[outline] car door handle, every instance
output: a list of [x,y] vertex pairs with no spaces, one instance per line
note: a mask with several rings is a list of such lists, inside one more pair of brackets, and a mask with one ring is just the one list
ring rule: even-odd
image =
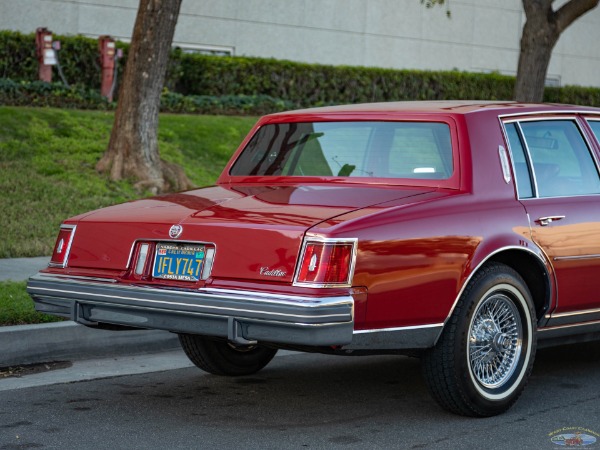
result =
[[565,217],[564,215],[560,216],[556,215],[558,216],[549,216],[538,218],[535,222],[540,224],[541,226],[545,226],[550,224],[553,222],[564,219]]

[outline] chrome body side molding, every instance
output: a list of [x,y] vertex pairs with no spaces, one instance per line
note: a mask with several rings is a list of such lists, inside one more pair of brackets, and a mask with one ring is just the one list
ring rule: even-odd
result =
[[352,343],[344,348],[350,350],[375,350],[424,349],[433,347],[443,327],[442,323],[428,325],[369,330],[358,330],[354,332]]

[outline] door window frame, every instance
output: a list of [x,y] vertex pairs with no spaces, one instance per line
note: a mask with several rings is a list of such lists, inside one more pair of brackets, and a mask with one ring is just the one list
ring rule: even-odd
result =
[[[588,130],[582,125],[582,121],[585,121],[590,133],[600,142],[600,136],[596,137],[587,122],[592,121],[596,121],[600,122],[600,117],[581,117],[581,115],[576,113],[567,114],[563,115],[559,113],[548,116],[535,116],[511,115],[499,117],[503,134],[511,160],[511,165],[515,182],[515,193],[518,200],[524,200],[554,198],[579,196],[600,195],[600,192],[594,193],[559,195],[552,195],[540,197],[538,183],[529,146],[522,130],[521,123],[528,122],[559,121],[570,121],[575,124],[594,163],[597,175],[600,181],[600,165],[598,153],[598,146],[591,142],[588,134]],[[519,197],[518,181],[514,155],[511,145],[506,127],[507,124],[515,124],[516,131],[525,155],[526,164],[531,183],[532,197]]]

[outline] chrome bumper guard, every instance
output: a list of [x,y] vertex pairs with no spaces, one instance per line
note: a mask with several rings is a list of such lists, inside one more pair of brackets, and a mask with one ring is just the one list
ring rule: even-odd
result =
[[263,342],[317,346],[345,345],[353,341],[353,311],[354,301],[351,296],[327,297],[308,297],[219,289],[181,290],[118,284],[111,280],[101,281],[97,279],[72,278],[40,273],[28,279],[27,291],[34,300],[36,311],[64,317],[88,325],[103,323],[150,329],[161,329],[179,333],[199,334],[226,338],[240,344]]

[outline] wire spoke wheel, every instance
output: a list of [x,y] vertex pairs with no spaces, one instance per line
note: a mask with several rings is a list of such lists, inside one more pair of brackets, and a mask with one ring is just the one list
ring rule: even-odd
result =
[[469,330],[468,349],[469,366],[475,379],[484,387],[490,389],[496,389],[505,384],[513,374],[518,364],[523,342],[523,329],[519,313],[515,305],[508,296],[502,293],[498,293],[491,296],[483,301],[474,313]]
[[494,262],[486,265],[479,270],[465,288],[435,347],[423,354],[423,371],[430,393],[443,408],[455,413],[468,416],[487,417],[502,413],[514,404],[523,390],[532,368],[536,346],[536,315],[530,290],[520,275],[513,269],[501,263]]

